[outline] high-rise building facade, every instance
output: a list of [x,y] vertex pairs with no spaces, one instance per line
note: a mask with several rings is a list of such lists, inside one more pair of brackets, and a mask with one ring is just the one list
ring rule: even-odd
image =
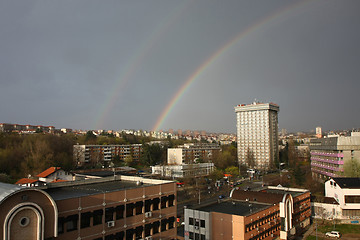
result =
[[237,122],[237,138],[238,160],[240,164],[259,169],[268,169],[274,167],[274,162],[278,157],[278,116],[279,106],[273,103],[261,103],[256,102],[246,105],[239,105],[235,107]]

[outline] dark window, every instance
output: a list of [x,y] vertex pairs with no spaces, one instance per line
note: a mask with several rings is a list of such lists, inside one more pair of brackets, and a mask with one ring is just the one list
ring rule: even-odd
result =
[[167,199],[169,198],[166,197],[161,197],[161,209],[167,208],[166,207]]
[[116,220],[121,219],[123,219],[124,215],[124,205],[119,205],[121,206],[117,206],[115,209],[116,215]]
[[149,200],[145,200],[145,212],[150,212],[151,210],[151,206],[152,200],[148,199]]
[[160,199],[158,198],[156,198],[152,200],[153,208],[153,210],[159,210],[159,205]]
[[140,227],[136,227],[135,232],[136,239],[141,239],[142,237],[143,230],[143,226],[138,226]]
[[205,240],[205,235],[201,234],[200,236],[200,240]]
[[116,240],[116,236],[114,235],[107,235],[106,237],[105,235],[105,240]]
[[112,207],[110,208],[106,208],[105,211],[105,222],[113,221],[114,219],[113,214],[114,216],[113,212],[114,214],[114,208]]
[[174,228],[175,221],[175,217],[170,217],[168,220],[168,228],[170,229]]
[[132,203],[128,204],[126,204],[126,217],[130,217],[134,215],[133,211],[134,207],[134,204]]
[[153,234],[155,234],[159,233],[159,229],[160,223],[158,220],[157,222],[155,222],[152,224],[153,228]]
[[133,240],[134,230],[135,229],[130,229],[126,230],[126,240]]
[[200,222],[197,218],[195,221],[195,226],[199,227],[200,226]]
[[77,230],[78,218],[78,214],[74,215],[71,215],[66,218],[66,228],[67,232],[68,232],[72,231]]
[[150,224],[146,224],[145,227],[145,237],[150,236],[152,225]]
[[63,217],[59,217],[61,218],[58,218],[58,234],[60,234],[64,233],[64,225],[65,219]]
[[168,203],[169,207],[174,206],[175,195],[170,195],[168,198],[168,199],[169,205]]
[[123,240],[124,238],[124,231],[116,233],[116,234],[115,237],[116,235],[116,240]]
[[102,224],[103,222],[102,218],[103,216],[103,210],[95,210],[93,213],[93,223],[94,227],[96,225]]
[[199,233],[195,233],[195,240],[200,240],[200,236]]
[[189,218],[189,225],[194,225],[194,219],[193,218]]
[[81,213],[81,228],[91,227],[90,226],[90,222],[92,213],[91,212],[87,212],[85,213]]
[[200,224],[202,225],[199,225],[203,228],[205,228],[205,220],[201,220]]
[[167,231],[166,230],[166,226],[168,221],[167,219],[163,219],[162,221],[161,219],[161,232]]
[[143,202],[141,201],[137,202],[136,202],[135,206],[136,210],[136,215],[142,214]]
[[189,239],[194,239],[194,233],[193,232],[189,232]]
[[360,203],[360,196],[349,196],[345,195],[345,203]]

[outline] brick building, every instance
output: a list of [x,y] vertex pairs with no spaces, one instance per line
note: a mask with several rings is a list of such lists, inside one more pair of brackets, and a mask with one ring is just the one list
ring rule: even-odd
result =
[[230,194],[230,199],[195,209],[185,209],[185,239],[196,239],[205,240],[212,239],[267,240],[279,238],[286,239],[290,236],[303,231],[304,228],[310,224],[311,209],[310,204],[310,192],[302,189],[292,189],[280,187],[270,187],[270,186],[260,191],[246,191],[234,189]]
[[0,235],[4,240],[15,239],[35,240],[66,239],[116,240],[129,239],[176,239],[176,182],[125,176],[117,176],[106,178],[83,181],[48,183],[45,187],[31,188],[23,188],[15,185],[0,183],[0,225],[2,226]]

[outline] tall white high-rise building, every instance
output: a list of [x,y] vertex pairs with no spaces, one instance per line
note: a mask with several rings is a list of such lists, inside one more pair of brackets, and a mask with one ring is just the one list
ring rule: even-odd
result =
[[274,162],[279,157],[278,148],[278,116],[279,106],[273,103],[261,103],[256,102],[246,105],[239,105],[235,107],[237,122],[237,140],[238,158],[239,164],[258,169],[267,169],[275,167]]

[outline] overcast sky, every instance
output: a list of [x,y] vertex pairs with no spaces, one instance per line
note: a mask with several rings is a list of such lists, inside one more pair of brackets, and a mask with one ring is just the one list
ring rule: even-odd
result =
[[[312,1],[274,0],[223,0],[198,0],[194,1],[176,0],[139,0],[93,1],[89,0],[35,1],[14,1],[0,0],[0,122],[7,123],[53,125],[57,128],[90,129],[136,129],[151,130],[161,121],[159,129],[205,130],[211,132],[235,133],[236,125],[234,107],[239,104],[249,104],[255,100],[276,103],[280,106],[279,119],[279,129],[285,128],[289,131],[309,131],[320,125],[326,130],[359,128],[360,110],[359,104],[360,80],[360,0],[334,0]],[[166,112],[166,108],[188,80],[188,85]],[[167,118],[160,118],[165,112]]]

